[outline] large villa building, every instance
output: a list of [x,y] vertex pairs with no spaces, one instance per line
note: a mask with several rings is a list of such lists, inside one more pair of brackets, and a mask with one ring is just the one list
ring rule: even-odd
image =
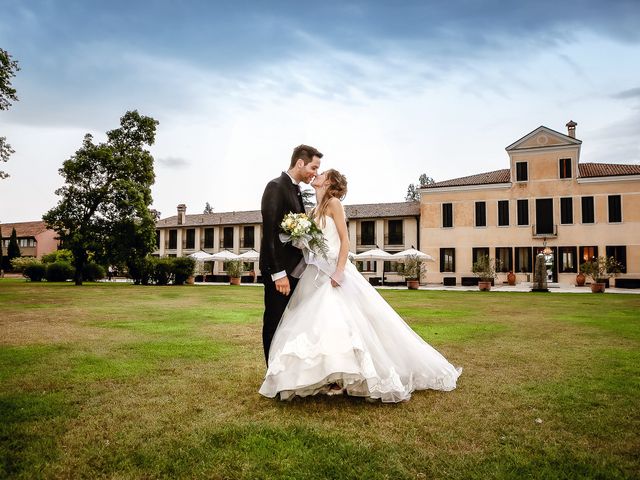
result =
[[[501,273],[496,282],[504,281],[508,271],[516,272],[518,282],[529,281],[536,255],[544,250],[550,282],[573,285],[581,263],[600,255],[613,256],[623,265],[623,271],[615,281],[617,286],[637,285],[640,280],[640,165],[580,162],[581,141],[575,137],[576,124],[569,121],[567,135],[542,126],[506,147],[510,168],[438,182],[422,189],[420,202],[350,205],[345,206],[352,253],[357,253],[377,247],[392,253],[414,246],[437,260],[428,264],[422,282],[464,285],[472,280],[472,264],[480,255],[487,255],[498,260]],[[226,249],[238,253],[259,248],[262,218],[259,211],[187,215],[186,206],[180,204],[176,215],[157,222],[158,238],[156,255],[182,256],[202,250],[211,254]],[[369,277],[384,277],[388,282],[401,280],[389,262],[365,262],[359,265],[364,274]],[[224,274],[222,262],[215,262],[211,274]]]

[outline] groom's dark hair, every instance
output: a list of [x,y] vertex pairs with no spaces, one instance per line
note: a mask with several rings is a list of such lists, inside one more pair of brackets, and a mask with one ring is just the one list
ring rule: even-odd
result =
[[316,156],[321,159],[324,155],[314,147],[302,144],[294,148],[291,159],[290,166],[289,168],[293,168],[295,165],[298,159],[302,159],[305,165],[311,162],[314,156]]

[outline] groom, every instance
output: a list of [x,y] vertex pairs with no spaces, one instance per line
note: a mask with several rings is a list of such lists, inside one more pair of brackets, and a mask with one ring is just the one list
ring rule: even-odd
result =
[[267,184],[262,198],[261,209],[263,224],[263,234],[261,244],[259,264],[265,286],[263,328],[263,343],[265,359],[268,365],[270,345],[278,324],[298,281],[292,274],[295,268],[303,259],[301,250],[291,245],[291,243],[283,244],[279,237],[281,231],[280,224],[287,213],[305,213],[304,205],[299,187],[300,182],[311,183],[318,171],[323,154],[313,147],[306,145],[299,145],[293,151],[288,171],[284,172],[277,178],[272,180]]

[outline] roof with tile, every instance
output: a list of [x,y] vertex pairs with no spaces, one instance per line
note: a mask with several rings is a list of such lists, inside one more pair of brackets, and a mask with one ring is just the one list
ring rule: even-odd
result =
[[[404,217],[407,216],[418,216],[420,213],[420,207],[418,202],[399,202],[395,203],[345,205],[345,212],[348,219],[373,218]],[[188,227],[226,225],[244,225],[259,224],[263,222],[260,210],[254,210],[252,211],[224,212],[219,213],[186,215],[185,221],[180,227]],[[159,220],[156,224],[156,228],[171,227],[178,227],[177,215]]]
[[426,189],[445,187],[463,186],[480,185],[491,184],[506,183],[510,182],[510,169],[502,169],[499,170],[472,175],[438,182],[425,186]]
[[2,238],[9,238],[14,227],[16,230],[16,234],[18,238],[25,238],[34,237],[47,229],[44,221],[33,221],[30,222],[4,223],[0,225]]
[[582,163],[578,165],[579,173],[579,177],[583,178],[596,177],[617,176],[636,175],[640,175],[640,165],[632,164],[619,164],[597,163]]

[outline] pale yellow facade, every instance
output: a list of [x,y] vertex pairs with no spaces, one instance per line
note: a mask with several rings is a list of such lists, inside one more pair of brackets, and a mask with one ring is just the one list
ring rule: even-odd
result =
[[[626,173],[621,176],[604,164],[592,164],[605,174],[599,175],[587,172],[580,163],[580,141],[541,126],[507,148],[509,159],[509,170],[504,172],[489,172],[484,179],[470,181],[467,177],[437,184],[421,191],[421,250],[438,259],[437,265],[427,273],[427,283],[442,283],[446,277],[460,285],[463,278],[473,277],[474,249],[488,248],[490,258],[497,258],[497,247],[504,255],[511,249],[512,261],[509,269],[513,270],[520,282],[530,280],[530,268],[517,270],[514,260],[517,254],[525,252],[522,247],[532,247],[533,256],[545,245],[553,249],[553,258],[550,262],[550,280],[562,284],[574,284],[577,270],[583,259],[579,258],[583,247],[596,247],[599,256],[613,251],[625,253],[626,271],[617,278],[640,278],[640,175]],[[584,222],[583,197],[591,197],[593,201],[593,222]],[[522,225],[518,224],[518,200],[527,200],[528,221]],[[499,226],[498,204],[502,201],[502,207],[508,204],[508,224]],[[614,201],[613,210],[619,199],[621,221],[611,221],[609,203]],[[517,163],[526,164],[527,178],[520,182],[517,177]],[[451,226],[444,226],[446,212],[444,204],[452,204]],[[482,201],[486,210],[486,224],[476,218],[479,209],[482,216]],[[506,281],[506,273],[501,273],[496,282]],[[562,178],[561,168],[570,168],[564,172],[569,178]],[[561,211],[561,198],[565,206],[564,217]],[[452,250],[455,261],[449,262]],[[567,212],[572,213],[572,218],[567,219]],[[562,253],[571,258],[560,258]],[[442,265],[444,254],[447,261]]]

